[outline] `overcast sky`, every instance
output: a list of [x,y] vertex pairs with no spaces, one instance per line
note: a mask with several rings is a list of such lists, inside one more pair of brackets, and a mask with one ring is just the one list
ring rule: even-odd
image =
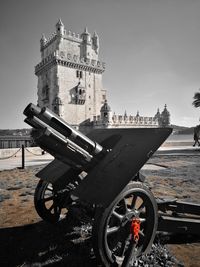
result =
[[199,124],[200,110],[192,107],[193,95],[200,89],[200,0],[194,0],[57,0],[1,0],[0,17],[0,129],[29,127],[23,122],[24,117],[21,112],[29,102],[37,103],[37,78],[34,74],[34,66],[40,62],[40,51],[39,42],[43,32],[48,38],[55,30],[55,25],[60,17],[66,29],[79,33],[83,32],[85,25],[90,33],[97,32],[100,38],[100,59],[106,62],[106,70],[103,76],[103,84],[107,91],[108,101],[113,111],[117,114],[124,114],[125,110],[129,114],[136,115],[137,111],[144,116],[154,116],[158,107],[162,111],[166,103],[171,115],[171,123],[184,126],[192,126]]

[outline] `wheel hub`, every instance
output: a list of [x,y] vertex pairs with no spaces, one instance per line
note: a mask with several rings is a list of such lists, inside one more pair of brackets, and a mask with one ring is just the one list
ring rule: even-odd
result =
[[131,211],[124,215],[124,217],[122,219],[121,226],[125,226],[125,224],[126,224],[132,220],[134,218],[132,217],[137,218],[138,218],[138,215],[137,211],[133,210],[135,211]]

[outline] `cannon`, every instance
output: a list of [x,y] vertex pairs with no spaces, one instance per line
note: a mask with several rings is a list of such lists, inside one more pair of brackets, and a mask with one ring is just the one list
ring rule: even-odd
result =
[[83,207],[92,222],[93,247],[98,261],[105,266],[131,266],[136,258],[150,249],[156,233],[158,222],[158,205],[151,191],[144,182],[144,177],[140,174],[140,170],[143,166],[171,133],[172,128],[145,128],[113,129],[97,129],[92,131],[86,136],[75,129],[47,108],[41,108],[31,103],[24,109],[25,120],[33,129],[33,137],[36,143],[44,150],[54,156],[54,160],[35,175],[40,179],[35,190],[34,201],[36,210],[43,220],[53,223],[58,222],[63,216],[63,210],[68,217],[70,208],[75,205]]

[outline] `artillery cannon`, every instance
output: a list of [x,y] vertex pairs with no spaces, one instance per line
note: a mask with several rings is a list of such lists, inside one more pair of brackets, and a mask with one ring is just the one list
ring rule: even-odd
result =
[[[167,209],[167,204],[162,202],[157,205],[157,201],[149,189],[144,183],[144,177],[139,173],[142,167],[172,132],[172,128],[142,128],[120,129],[102,129],[94,130],[86,136],[75,129],[47,108],[41,108],[30,103],[24,111],[25,121],[34,128],[33,136],[36,143],[44,150],[53,155],[55,159],[35,175],[40,179],[35,191],[34,201],[36,210],[43,220],[53,223],[59,222],[63,211],[77,204],[85,207],[93,223],[93,246],[97,259],[105,266],[131,266],[135,258],[148,251],[151,246],[155,236],[158,224],[158,206],[163,210]],[[166,230],[166,225],[162,221],[162,230]]]

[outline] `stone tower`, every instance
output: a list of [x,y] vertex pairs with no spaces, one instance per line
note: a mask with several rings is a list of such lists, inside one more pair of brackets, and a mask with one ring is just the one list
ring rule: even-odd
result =
[[105,100],[105,102],[103,106],[102,106],[100,111],[101,115],[101,117],[100,117],[103,123],[110,123],[112,120],[112,112],[110,107],[107,102],[107,100]]
[[41,107],[48,107],[70,124],[76,127],[80,125],[89,125],[93,118],[99,116],[101,107],[106,98],[106,91],[103,87],[102,82],[102,75],[105,70],[105,64],[99,60],[99,38],[96,32],[91,36],[86,27],[81,35],[73,33],[70,31],[67,32],[61,20],[59,20],[55,27],[56,27],[56,32],[48,39],[43,35],[40,41],[41,61],[35,68],[35,73],[38,78],[38,105]]
[[168,110],[167,111],[167,106],[165,103],[164,109],[161,114],[161,127],[166,127],[170,125],[170,114]]

